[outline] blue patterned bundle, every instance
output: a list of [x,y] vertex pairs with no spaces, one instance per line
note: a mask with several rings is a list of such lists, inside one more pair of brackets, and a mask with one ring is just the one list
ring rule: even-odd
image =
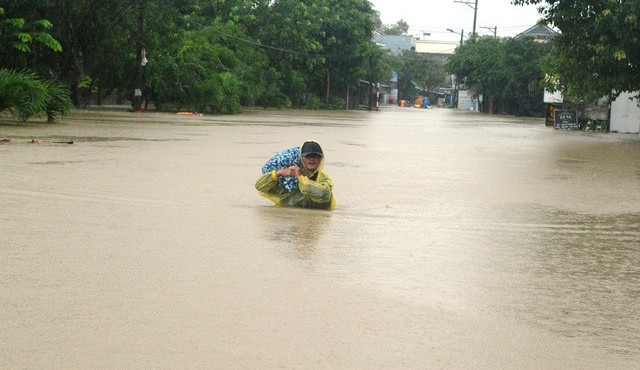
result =
[[[302,168],[300,160],[300,147],[293,147],[288,149],[283,150],[272,157],[262,168],[262,173],[272,172],[271,171],[289,167],[295,164]],[[290,192],[298,188],[298,179],[294,176],[280,176],[278,181],[280,186],[286,189]]]

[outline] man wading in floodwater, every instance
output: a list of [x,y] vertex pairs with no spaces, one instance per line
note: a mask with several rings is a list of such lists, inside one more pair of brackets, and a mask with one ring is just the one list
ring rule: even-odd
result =
[[257,179],[255,186],[261,195],[279,205],[294,206],[306,208],[327,209],[333,209],[335,205],[332,191],[333,185],[331,178],[323,171],[324,156],[320,145],[314,141],[305,141],[301,147],[295,147],[283,150],[270,159],[262,168],[262,175]]

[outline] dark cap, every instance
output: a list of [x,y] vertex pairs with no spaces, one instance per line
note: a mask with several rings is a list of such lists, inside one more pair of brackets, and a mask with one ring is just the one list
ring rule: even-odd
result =
[[312,154],[323,156],[323,154],[322,150],[320,146],[317,142],[313,141],[305,141],[301,148],[301,154],[302,156],[306,156]]

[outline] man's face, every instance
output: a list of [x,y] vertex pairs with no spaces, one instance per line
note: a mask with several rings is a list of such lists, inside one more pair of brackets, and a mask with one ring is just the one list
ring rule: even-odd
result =
[[318,167],[320,163],[322,157],[320,155],[314,154],[310,154],[302,157],[302,161],[305,168],[310,171],[315,171]]

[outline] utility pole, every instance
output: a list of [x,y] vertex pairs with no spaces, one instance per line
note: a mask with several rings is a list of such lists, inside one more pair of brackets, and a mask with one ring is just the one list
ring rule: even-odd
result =
[[142,105],[144,85],[144,65],[146,64],[144,35],[145,33],[145,22],[146,0],[139,0],[138,34],[138,38],[137,63],[138,61],[137,69],[137,73],[135,82],[133,107],[136,112],[142,112]]
[[479,27],[482,28],[487,29],[493,32],[494,38],[498,37],[497,36],[497,26],[491,27],[483,26]]
[[454,0],[455,3],[460,3],[465,4],[472,8],[474,11],[473,28],[472,32],[471,37],[475,37],[476,33],[476,24],[477,16],[478,0]]

